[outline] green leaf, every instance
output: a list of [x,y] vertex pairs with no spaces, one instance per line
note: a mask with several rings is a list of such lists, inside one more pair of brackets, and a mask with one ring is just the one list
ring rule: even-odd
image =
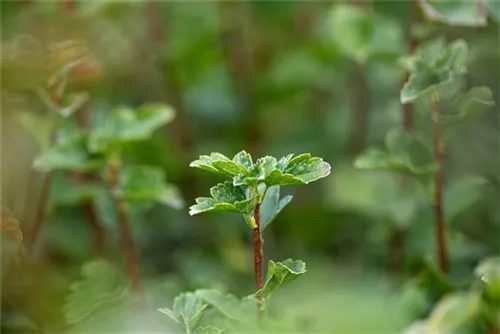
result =
[[249,298],[240,299],[229,293],[225,293],[215,289],[202,289],[195,292],[197,295],[207,303],[216,309],[226,318],[244,323],[255,323],[257,314],[256,313],[257,307],[256,300]]
[[475,275],[480,278],[485,285],[488,295],[494,300],[500,301],[500,257],[499,256],[495,257],[490,257],[480,262],[478,266],[475,269]]
[[448,224],[452,224],[458,217],[481,199],[482,189],[487,182],[487,180],[481,177],[472,176],[463,179],[453,185],[445,191],[444,201],[445,219]]
[[79,183],[68,179],[68,177],[62,173],[56,173],[52,179],[49,199],[51,207],[66,206],[73,206],[92,201],[92,200],[98,196],[100,192],[105,191],[104,187],[96,182],[91,182]]
[[213,198],[201,197],[196,199],[196,204],[190,207],[189,215],[193,215],[204,212],[217,211],[224,211],[248,214],[254,210],[256,205],[257,197],[256,195],[249,198],[246,197],[244,190],[240,187],[236,187],[229,181],[218,184],[210,189],[210,192]]
[[419,286],[439,297],[447,294],[452,292],[456,290],[456,286],[450,282],[448,278],[444,275],[432,260],[427,257],[424,262],[425,268],[418,276],[418,280]]
[[426,321],[425,321],[420,320],[413,323],[407,328],[401,333],[403,334],[432,334],[429,330],[428,325]]
[[375,169],[388,170],[405,173],[419,178],[436,172],[436,166],[431,152],[417,136],[409,133],[401,129],[392,129],[386,136],[385,141],[387,152],[371,149],[357,157],[353,165],[359,169]]
[[265,183],[270,186],[273,185],[286,185],[307,184],[314,181],[329,175],[331,171],[331,166],[318,157],[313,157],[308,153],[298,155],[294,158],[290,159],[281,170],[277,167],[282,165],[278,163],[276,168],[273,169],[265,179]]
[[106,116],[104,120],[98,123],[99,125],[91,131],[89,139],[89,149],[94,152],[102,152],[110,149],[114,149],[124,143],[129,142],[145,140],[151,137],[154,131],[172,120],[174,116],[174,112],[169,106],[161,104],[147,104],[140,107],[136,110],[124,107],[114,109]]
[[487,23],[485,11],[480,9],[480,7],[476,1],[462,0],[447,1],[431,0],[423,0],[418,2],[429,20],[442,22],[454,26],[485,26]]
[[500,2],[495,0],[486,0],[486,6],[488,10],[490,15],[495,21],[500,22]]
[[272,186],[267,189],[264,198],[260,207],[260,219],[261,217],[260,228],[261,232],[265,230],[265,228],[271,224],[272,222],[286,205],[292,200],[293,196],[289,195],[285,196],[280,200],[280,186]]
[[71,116],[75,112],[81,108],[87,102],[89,98],[89,94],[85,92],[77,92],[75,93],[71,93],[66,95],[62,100],[59,107],[58,111],[62,116],[67,117]]
[[219,153],[213,152],[209,155],[211,156],[206,155],[202,155],[196,160],[190,163],[190,167],[200,168],[207,171],[224,175],[232,177],[232,176],[236,175],[214,166],[214,163],[220,164],[222,162],[228,164],[223,167],[230,168],[227,166],[237,164],[236,162],[232,161],[227,157]]
[[331,11],[328,19],[329,25],[328,31],[333,41],[343,54],[356,61],[362,63],[372,56],[383,54],[396,55],[402,52],[403,48],[403,36],[400,26],[396,23],[384,17],[376,15],[357,6],[347,5],[335,5]]
[[188,293],[183,293],[175,298],[172,309],[164,308],[157,309],[168,316],[173,320],[178,323],[184,324],[187,330],[187,334],[194,327],[199,320],[208,305],[195,293],[191,292],[186,292]]
[[39,145],[42,152],[48,149],[51,145],[51,136],[56,122],[55,118],[53,114],[47,114],[41,115],[29,112],[24,112],[19,114],[19,121],[23,126],[33,137]]
[[262,297],[262,308],[266,309],[269,303],[272,293],[282,285],[286,283],[294,280],[300,276],[306,273],[306,265],[304,261],[288,259],[282,262],[275,262],[270,259],[268,266],[268,278],[263,288],[256,292],[255,296]]
[[476,317],[477,317],[480,310],[480,294],[473,292],[461,292],[448,295],[441,299],[429,317],[428,322],[429,329],[431,333],[456,333],[457,328],[465,325]]
[[64,307],[67,323],[74,324],[83,320],[90,315],[104,309],[108,308],[112,305],[119,304],[126,296],[128,292],[128,284],[126,279],[121,272],[110,263],[103,260],[94,260],[84,264],[82,268],[83,279],[81,281],[74,283],[69,287],[71,291],[67,297]]
[[195,334],[221,334],[222,332],[222,330],[216,327],[212,326],[208,325],[210,326],[201,326],[196,329]]
[[454,103],[454,113],[447,112],[441,116],[441,120],[448,123],[460,121],[468,117],[474,116],[482,114],[495,105],[495,104],[491,90],[487,87],[473,87],[466,93],[458,97]]
[[104,162],[103,157],[97,154],[90,153],[87,149],[87,142],[86,137],[83,133],[75,132],[71,137],[61,140],[52,147],[41,153],[41,155],[35,159],[33,167],[39,170],[47,171],[56,169],[60,169],[78,171],[86,171],[99,168]]
[[117,195],[127,201],[135,202],[136,201],[153,201],[176,208],[183,208],[183,201],[177,188],[170,184],[166,183],[163,170],[157,167],[149,166],[129,166],[122,169],[120,173],[119,184],[117,191]]
[[234,156],[232,161],[248,169],[252,168],[253,164],[251,155],[245,151],[240,151]]
[[407,82],[401,91],[400,98],[402,103],[409,103],[420,97],[435,91],[437,91],[445,85],[452,83],[455,79],[466,72],[466,65],[468,50],[468,46],[464,40],[456,40],[445,47],[441,38],[430,42],[419,49],[414,59],[414,67]]

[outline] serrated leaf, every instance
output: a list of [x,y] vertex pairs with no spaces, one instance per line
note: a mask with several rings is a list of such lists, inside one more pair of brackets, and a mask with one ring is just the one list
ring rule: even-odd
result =
[[240,151],[233,157],[232,161],[248,169],[252,168],[253,164],[251,155],[245,151]]
[[452,185],[450,188],[446,189],[444,198],[445,202],[444,206],[445,214],[445,220],[448,224],[452,224],[459,215],[467,210],[481,198],[482,189],[487,182],[486,179],[479,177],[472,176],[463,179]]
[[270,259],[268,266],[268,278],[263,288],[256,292],[255,296],[261,297],[263,298],[261,308],[266,309],[269,303],[272,293],[282,285],[293,280],[306,273],[306,265],[304,261],[288,259],[282,262],[275,262]]
[[495,257],[490,257],[480,262],[478,266],[475,269],[474,273],[478,277],[483,281],[486,286],[486,290],[489,296],[494,300],[500,301],[500,257],[499,256]]
[[485,26],[487,23],[486,16],[486,12],[480,9],[480,7],[475,1],[463,0],[446,1],[432,0],[422,0],[418,2],[428,19],[441,22],[455,26]]
[[480,309],[480,294],[473,292],[461,292],[445,296],[439,302],[430,315],[428,321],[428,326],[431,333],[455,333],[456,329],[466,324],[477,316]]
[[402,52],[402,48],[403,42],[401,29],[398,24],[384,17],[376,15],[357,6],[347,5],[335,5],[331,11],[329,17],[329,34],[334,42],[343,54],[359,62],[363,62],[372,56],[382,54],[388,54],[393,55]]
[[177,323],[181,323],[185,325],[189,333],[191,328],[193,328],[199,320],[208,305],[195,293],[191,292],[186,292],[188,293],[183,293],[175,298],[172,309],[164,308],[157,309],[168,316]]
[[265,179],[265,183],[270,186],[275,185],[288,185],[307,184],[314,181],[329,175],[331,171],[331,166],[320,158],[316,157],[312,157],[308,152],[304,154],[301,154],[289,160],[282,170],[277,168],[273,169]]
[[210,192],[213,198],[202,197],[196,199],[196,204],[190,207],[189,215],[193,215],[204,212],[217,211],[223,211],[247,214],[254,210],[256,203],[257,195],[247,198],[244,191],[239,187],[235,187],[229,180],[223,183],[220,183],[210,189]]
[[430,42],[419,49],[414,59],[414,68],[410,75],[408,82],[406,82],[401,91],[400,97],[401,103],[409,103],[422,96],[438,90],[443,86],[451,83],[458,77],[466,72],[466,63],[468,51],[468,46],[464,40],[457,40],[445,46],[441,39]]
[[201,326],[196,329],[195,334],[221,334],[222,332],[222,330],[214,326],[210,326],[210,325],[208,326]]
[[210,156],[206,155],[202,155],[196,160],[190,163],[190,167],[194,167],[202,169],[207,171],[224,175],[232,177],[236,175],[225,171],[225,170],[218,168],[214,166],[214,162],[224,162],[232,165],[236,163],[220,153],[212,152]]
[[183,205],[183,201],[179,191],[176,187],[170,184],[166,183],[163,170],[157,167],[149,166],[129,166],[122,169],[120,173],[119,184],[117,191],[117,195],[127,201],[153,201],[176,208],[181,208]]
[[260,207],[260,219],[261,217],[260,228],[261,232],[265,230],[266,227],[270,225],[277,216],[286,205],[292,200],[293,196],[289,195],[284,197],[280,200],[280,186],[272,186],[267,189],[264,198]]
[[68,94],[63,98],[61,102],[58,110],[61,115],[65,117],[69,117],[82,107],[87,102],[89,98],[89,94],[85,92],[77,92]]
[[126,298],[128,291],[128,284],[126,279],[121,272],[110,263],[103,260],[96,260],[85,263],[82,267],[82,273],[83,279],[69,286],[71,291],[67,297],[64,307],[66,319],[69,324],[74,324],[83,320],[94,312],[99,312],[99,310],[108,308],[111,305],[118,303]]
[[226,318],[244,323],[255,323],[256,317],[256,309],[257,305],[255,300],[251,298],[247,298],[239,299],[230,293],[226,293],[213,289],[202,289],[195,292],[197,295],[207,303],[216,309]]
[[89,149],[93,152],[101,152],[116,148],[122,144],[128,142],[144,140],[150,138],[155,130],[168,123],[174,118],[174,112],[169,106],[161,104],[146,104],[135,110],[124,107],[113,109],[98,126],[91,131],[89,138]]

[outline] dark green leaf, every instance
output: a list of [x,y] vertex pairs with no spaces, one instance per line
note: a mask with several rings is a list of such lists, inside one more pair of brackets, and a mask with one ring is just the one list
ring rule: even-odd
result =
[[64,308],[67,322],[73,324],[81,321],[93,313],[106,308],[119,302],[125,298],[128,292],[128,284],[126,279],[121,272],[110,263],[103,260],[94,260],[83,265],[82,270],[83,279],[71,285],[71,291],[68,296]]
[[175,298],[172,309],[164,308],[157,309],[168,316],[177,323],[181,323],[185,325],[189,334],[190,329],[194,327],[199,320],[208,305],[195,293],[191,292],[186,292],[188,293],[183,293]]
[[128,142],[144,140],[150,138],[154,131],[172,120],[174,116],[174,112],[169,106],[161,104],[146,104],[135,110],[123,107],[112,110],[98,126],[91,131],[89,139],[89,147],[91,151],[96,152],[106,151],[110,149],[114,149],[124,143]]
[[269,261],[268,268],[268,278],[264,286],[261,290],[257,291],[255,295],[263,298],[262,305],[263,310],[268,306],[272,293],[282,285],[295,279],[302,275],[306,273],[306,265],[302,260],[297,260],[287,259],[286,261],[280,262]]
[[261,220],[260,225],[260,230],[264,231],[267,226],[269,226],[276,217],[287,204],[292,200],[293,196],[289,195],[284,197],[280,200],[280,186],[272,186],[267,189],[264,198],[260,207],[260,216]]

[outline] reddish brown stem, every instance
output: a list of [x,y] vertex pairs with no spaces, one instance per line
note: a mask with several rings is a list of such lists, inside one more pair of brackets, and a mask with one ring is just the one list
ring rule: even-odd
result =
[[138,252],[134,242],[129,220],[126,211],[125,203],[121,197],[117,193],[117,189],[119,185],[119,173],[120,165],[118,159],[112,159],[109,163],[109,178],[108,182],[113,198],[117,217],[119,232],[125,251],[127,271],[131,284],[132,288],[140,297],[143,301],[145,299],[140,273],[140,261]]
[[83,210],[89,226],[92,232],[94,240],[94,248],[97,255],[103,258],[107,258],[106,246],[108,239],[108,233],[106,229],[100,222],[95,208],[93,204],[89,202],[83,205]]
[[[263,266],[262,268],[263,260],[263,254],[261,234],[260,227],[260,203],[257,203],[254,212],[254,217],[256,226],[253,230],[253,235],[254,257],[254,268],[255,274],[256,292],[263,288]],[[263,313],[261,307],[262,298],[257,296],[258,302],[258,313],[259,319],[261,318]]]
[[34,250],[37,239],[42,227],[45,218],[47,202],[49,197],[50,187],[52,176],[52,172],[49,171],[44,174],[42,184],[34,218],[26,234],[25,242],[28,254],[32,254],[33,250]]
[[436,229],[437,249],[437,254],[439,266],[443,273],[448,273],[448,258],[445,231],[445,225],[443,209],[443,196],[444,176],[443,163],[444,159],[439,120],[440,114],[440,102],[435,98],[431,98],[432,111],[433,135],[435,162],[438,168],[435,178],[434,191],[434,202],[433,204],[434,208]]

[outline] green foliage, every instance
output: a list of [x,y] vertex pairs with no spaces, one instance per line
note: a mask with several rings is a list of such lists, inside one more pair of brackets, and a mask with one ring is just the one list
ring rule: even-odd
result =
[[469,293],[463,292],[465,293],[455,293],[444,297],[436,306],[428,319],[428,325],[430,333],[456,333],[458,329],[466,325],[475,318],[480,310],[480,295],[474,292]]
[[88,145],[91,152],[103,152],[114,151],[120,148],[124,143],[149,139],[154,131],[172,120],[174,116],[173,110],[168,106],[161,104],[147,104],[140,107],[135,110],[130,108],[124,107],[116,108],[106,115],[105,119],[98,123],[90,134]]
[[438,92],[444,86],[451,83],[466,72],[466,64],[468,52],[468,46],[464,40],[457,40],[445,46],[444,39],[440,38],[423,45],[412,59],[410,75],[409,79],[401,91],[400,99],[402,103],[409,103],[420,97],[434,92]]
[[256,292],[255,296],[262,297],[263,299],[261,306],[264,310],[267,308],[274,291],[284,284],[293,280],[306,273],[306,264],[300,260],[287,259],[287,260],[280,262],[269,261],[268,268],[268,278],[263,288]]
[[491,90],[487,87],[474,87],[465,93],[459,96],[453,102],[452,112],[448,111],[441,116],[441,121],[448,123],[453,123],[464,120],[470,117],[479,115],[485,112],[495,105],[495,104]]
[[334,43],[344,55],[358,62],[362,63],[371,57],[375,56],[386,55],[395,56],[399,54],[403,51],[403,34],[398,24],[388,18],[373,14],[372,12],[358,6],[340,4],[334,6],[329,15],[329,33]]
[[197,295],[226,318],[239,323],[255,323],[257,315],[256,312],[256,300],[250,297],[247,297],[240,299],[229,293],[225,293],[215,289],[203,289],[195,291]]
[[500,304],[500,257],[491,257],[484,260],[476,267],[475,271],[475,275],[484,283],[487,293],[492,300],[496,301]]
[[187,333],[190,333],[192,328],[196,325],[203,313],[203,312],[208,305],[195,293],[189,292],[182,294],[175,298],[172,309],[164,308],[159,309],[159,311],[165,314],[169,317],[176,322],[184,325]]
[[430,0],[423,0],[418,2],[426,15],[428,19],[442,22],[446,24],[458,26],[485,26],[487,22],[486,17],[486,13],[477,2],[465,0],[448,1]]
[[122,302],[128,293],[128,284],[122,273],[109,262],[102,260],[96,260],[84,264],[82,268],[82,280],[71,285],[71,291],[67,297],[66,303],[64,307],[66,319],[68,323],[73,324],[80,322],[92,314]]
[[285,196],[280,199],[280,186],[272,186],[267,189],[260,208],[260,215],[261,219],[260,226],[260,230],[264,231],[266,227],[270,225],[277,216],[283,209],[294,197],[290,195]]
[[386,151],[371,149],[359,156],[354,163],[355,167],[361,169],[377,169],[401,172],[419,178],[425,179],[436,171],[436,168],[431,151],[425,145],[417,136],[409,133],[401,129],[392,129],[386,136],[385,141]]

